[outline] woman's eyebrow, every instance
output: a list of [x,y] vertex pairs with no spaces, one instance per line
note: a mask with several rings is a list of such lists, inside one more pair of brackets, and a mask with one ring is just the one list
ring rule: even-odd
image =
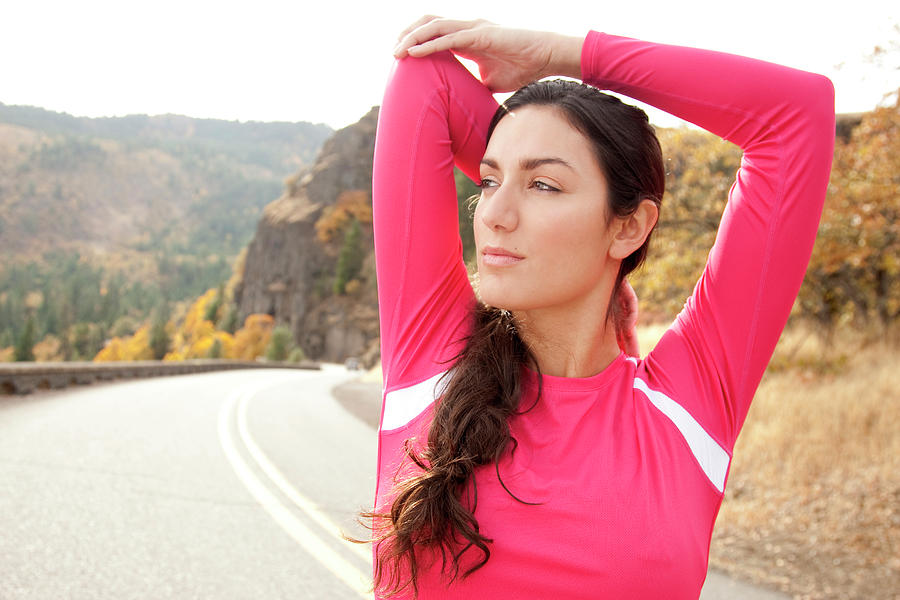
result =
[[553,164],[560,165],[574,171],[574,167],[566,161],[557,157],[545,157],[543,158],[524,158],[520,160],[520,167],[524,170],[532,170],[547,164]]
[[[574,167],[566,161],[557,157],[543,157],[539,158],[524,158],[520,160],[520,168],[524,170],[533,170],[541,166],[548,164],[555,164],[560,165],[574,171]],[[493,169],[499,169],[498,162],[488,157],[481,159],[481,164]]]

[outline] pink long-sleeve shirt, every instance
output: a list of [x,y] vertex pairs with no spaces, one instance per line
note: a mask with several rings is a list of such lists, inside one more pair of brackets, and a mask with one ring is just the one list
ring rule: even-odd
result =
[[[534,409],[510,419],[511,432],[519,446],[498,464],[503,481],[518,498],[537,504],[520,504],[503,489],[492,466],[476,470],[478,501],[475,514],[483,534],[492,540],[490,561],[470,576],[450,584],[440,570],[440,560],[420,571],[420,598],[697,598],[706,575],[711,533],[725,487],[735,441],[800,286],[816,233],[830,169],[834,137],[833,87],[825,77],[723,53],[656,44],[593,32],[584,41],[581,63],[584,82],[641,100],[692,122],[740,146],[744,153],[708,262],[689,300],[653,351],[643,361],[621,355],[603,371],[587,379],[544,376],[542,396]],[[373,192],[384,383],[384,402],[379,435],[377,508],[389,507],[395,474],[410,467],[402,446],[408,438],[426,439],[434,402],[439,402],[442,389],[438,383],[469,330],[474,297],[461,256],[453,164],[476,180],[488,123],[497,106],[491,94],[447,52],[425,59],[406,58],[395,64],[381,110],[376,144]],[[526,372],[522,406],[530,406],[537,391],[536,377]]]

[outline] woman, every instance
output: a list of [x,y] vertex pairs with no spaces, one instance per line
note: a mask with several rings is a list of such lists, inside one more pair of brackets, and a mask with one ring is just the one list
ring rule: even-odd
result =
[[[833,88],[826,78],[728,54],[655,44],[592,32],[583,39],[426,17],[403,33],[379,118],[373,186],[385,397],[379,439],[379,469],[374,516],[376,594],[438,598],[697,598],[705,579],[711,530],[722,498],[735,439],[798,291],[814,240],[830,167],[834,134]],[[490,92],[510,90],[549,75],[567,76],[644,101],[695,123],[743,147],[744,156],[704,272],[680,315],[645,360],[626,356],[619,348],[615,324],[625,275],[642,261],[658,212],[664,177],[659,147],[643,113],[585,86],[563,82],[528,86],[499,109]],[[461,256],[452,168],[454,162],[483,188],[474,218],[481,302],[476,301]],[[478,62],[483,84],[470,75],[447,50]]]

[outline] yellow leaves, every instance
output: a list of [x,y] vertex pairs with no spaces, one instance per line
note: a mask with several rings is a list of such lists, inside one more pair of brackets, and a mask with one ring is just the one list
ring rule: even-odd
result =
[[126,360],[123,358],[125,341],[123,338],[115,337],[108,341],[104,348],[100,350],[93,360],[95,362],[108,362]]
[[271,316],[264,314],[251,314],[246,319],[243,327],[234,334],[234,345],[232,349],[232,357],[237,359],[252,360],[263,354],[270,340],[275,321]]
[[[876,109],[864,116],[847,141],[837,140],[825,207],[812,259],[800,294],[796,314],[830,325],[871,319],[886,324],[900,319],[900,104]],[[647,267],[632,278],[646,317],[668,319],[678,311],[700,273],[741,158],[739,149],[704,132],[681,129],[657,131],[666,158],[667,186],[658,228],[654,233]]]
[[150,326],[145,324],[136,331],[134,335],[124,338],[115,337],[109,341],[106,345],[94,358],[94,362],[123,361],[153,360],[153,353],[149,343],[149,332]]
[[176,329],[173,339],[172,350],[165,356],[163,360],[179,360],[209,357],[211,348],[218,339],[223,351],[221,357],[231,358],[229,350],[233,344],[232,338],[228,333],[217,330],[213,322],[205,318],[210,308],[217,299],[218,291],[213,287],[199,297],[189,308],[180,327]]
[[65,358],[61,340],[53,335],[49,334],[42,340],[33,346],[32,351],[37,362],[63,361]]
[[153,353],[149,344],[149,325],[142,325],[135,333],[132,337],[127,340],[125,346],[126,360],[153,360]]
[[360,223],[370,223],[372,219],[372,210],[368,192],[364,190],[350,190],[342,192],[334,205],[325,209],[315,225],[317,236],[320,242],[325,243],[329,242],[344,229],[354,216]]
[[[220,331],[214,331],[209,334],[197,340],[187,351],[185,358],[233,358],[234,338],[226,332]],[[214,350],[217,341],[219,345],[219,350]]]
[[[217,300],[217,289],[210,289],[191,304],[180,323],[170,322],[165,326],[172,340],[169,352],[163,357],[163,361],[178,361],[192,359],[216,358],[254,360],[263,354],[270,340],[275,320],[266,314],[250,314],[245,321],[244,327],[236,332],[234,336],[225,331],[218,330],[213,322],[204,318]],[[151,324],[144,324],[130,337],[111,339],[95,357],[95,361],[139,360],[153,360],[153,352],[150,344]]]
[[362,287],[362,283],[357,279],[352,279],[346,283],[344,291],[346,295],[352,296],[356,294],[360,291]]
[[182,330],[188,339],[211,333],[215,329],[213,324],[205,319],[205,317],[209,304],[214,302],[217,292],[216,288],[211,288],[193,303],[186,314]]
[[740,163],[741,152],[737,147],[705,132],[685,129],[661,129],[657,131],[666,161],[666,191],[660,213],[660,223],[653,235],[647,265],[631,278],[640,299],[643,322],[668,321],[679,311],[700,275],[715,235],[728,192]]
[[896,283],[900,250],[900,122],[900,106],[880,107],[864,116],[847,141],[837,140],[831,178],[818,237],[804,286],[801,290],[800,300],[823,321],[866,319],[874,317],[885,323],[900,317],[900,287]]

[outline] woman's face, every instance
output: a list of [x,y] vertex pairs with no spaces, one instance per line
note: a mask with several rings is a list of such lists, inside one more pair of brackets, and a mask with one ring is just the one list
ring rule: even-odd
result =
[[495,128],[481,164],[482,193],[475,212],[474,227],[481,299],[487,304],[513,311],[566,306],[585,300],[614,282],[618,263],[607,256],[612,237],[607,226],[607,183],[588,140],[568,122],[556,108],[531,105],[523,107],[504,117]]

